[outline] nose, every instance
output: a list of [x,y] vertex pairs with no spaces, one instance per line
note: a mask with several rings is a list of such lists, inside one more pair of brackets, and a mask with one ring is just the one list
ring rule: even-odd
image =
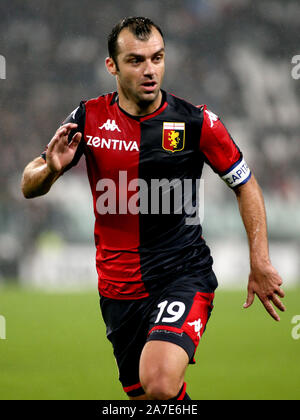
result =
[[154,68],[154,64],[152,63],[151,59],[147,60],[145,62],[144,72],[144,76],[149,77],[153,77],[153,76],[155,72]]

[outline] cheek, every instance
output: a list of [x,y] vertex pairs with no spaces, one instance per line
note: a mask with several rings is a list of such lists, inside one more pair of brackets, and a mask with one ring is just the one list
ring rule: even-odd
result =
[[161,79],[163,79],[165,71],[165,66],[163,65],[161,69],[160,76]]
[[141,76],[140,75],[137,70],[129,73],[123,73],[121,77],[120,78],[120,82],[121,80],[122,84],[128,86],[128,87],[137,85],[139,82]]

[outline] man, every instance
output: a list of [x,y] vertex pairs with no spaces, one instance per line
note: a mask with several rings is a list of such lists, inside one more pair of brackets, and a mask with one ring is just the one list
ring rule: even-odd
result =
[[[161,29],[147,18],[125,18],[114,27],[108,39],[109,56],[106,60],[106,68],[116,78],[117,91],[80,104],[57,131],[42,155],[27,165],[23,173],[22,190],[25,197],[29,198],[46,194],[57,179],[85,155],[94,204],[95,221],[96,266],[98,271],[100,302],[103,317],[107,327],[107,336],[112,343],[120,374],[119,378],[130,399],[189,399],[184,378],[187,365],[193,362],[196,349],[212,310],[214,293],[217,283],[212,267],[210,251],[203,238],[200,223],[195,223],[195,205],[203,164],[207,162],[235,192],[249,241],[251,269],[245,308],[251,305],[256,293],[268,312],[276,320],[280,320],[271,302],[282,311],[286,310],[280,299],[284,294],[281,288],[282,280],[271,264],[269,257],[264,203],[260,188],[245,162],[241,152],[233,141],[219,118],[204,106],[197,107],[161,90],[165,67],[165,46]],[[163,189],[171,185],[174,196],[173,206],[165,206],[155,196],[163,200],[170,189]],[[183,185],[191,186],[183,191]]]

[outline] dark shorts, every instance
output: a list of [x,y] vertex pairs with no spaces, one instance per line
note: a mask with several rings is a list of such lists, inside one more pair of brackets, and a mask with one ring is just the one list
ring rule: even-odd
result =
[[139,380],[139,362],[141,353],[146,342],[152,340],[159,340],[171,342],[177,344],[187,352],[190,363],[195,363],[194,356],[201,337],[206,327],[213,305],[214,291],[217,286],[217,281],[212,269],[199,280],[186,274],[178,277],[171,282],[164,285],[159,292],[146,298],[135,300],[118,300],[100,296],[100,305],[103,318],[106,325],[107,338],[111,341],[119,370],[119,378],[125,392],[130,396],[136,396],[144,393]]

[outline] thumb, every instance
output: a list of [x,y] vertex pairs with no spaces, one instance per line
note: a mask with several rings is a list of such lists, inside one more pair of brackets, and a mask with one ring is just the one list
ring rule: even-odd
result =
[[254,300],[255,295],[253,290],[249,288],[247,297],[246,301],[243,306],[245,308],[247,308],[252,305],[252,304]]
[[81,139],[82,135],[82,133],[78,132],[77,133],[76,132],[72,138],[71,142],[69,143],[69,147],[73,149],[76,149]]

